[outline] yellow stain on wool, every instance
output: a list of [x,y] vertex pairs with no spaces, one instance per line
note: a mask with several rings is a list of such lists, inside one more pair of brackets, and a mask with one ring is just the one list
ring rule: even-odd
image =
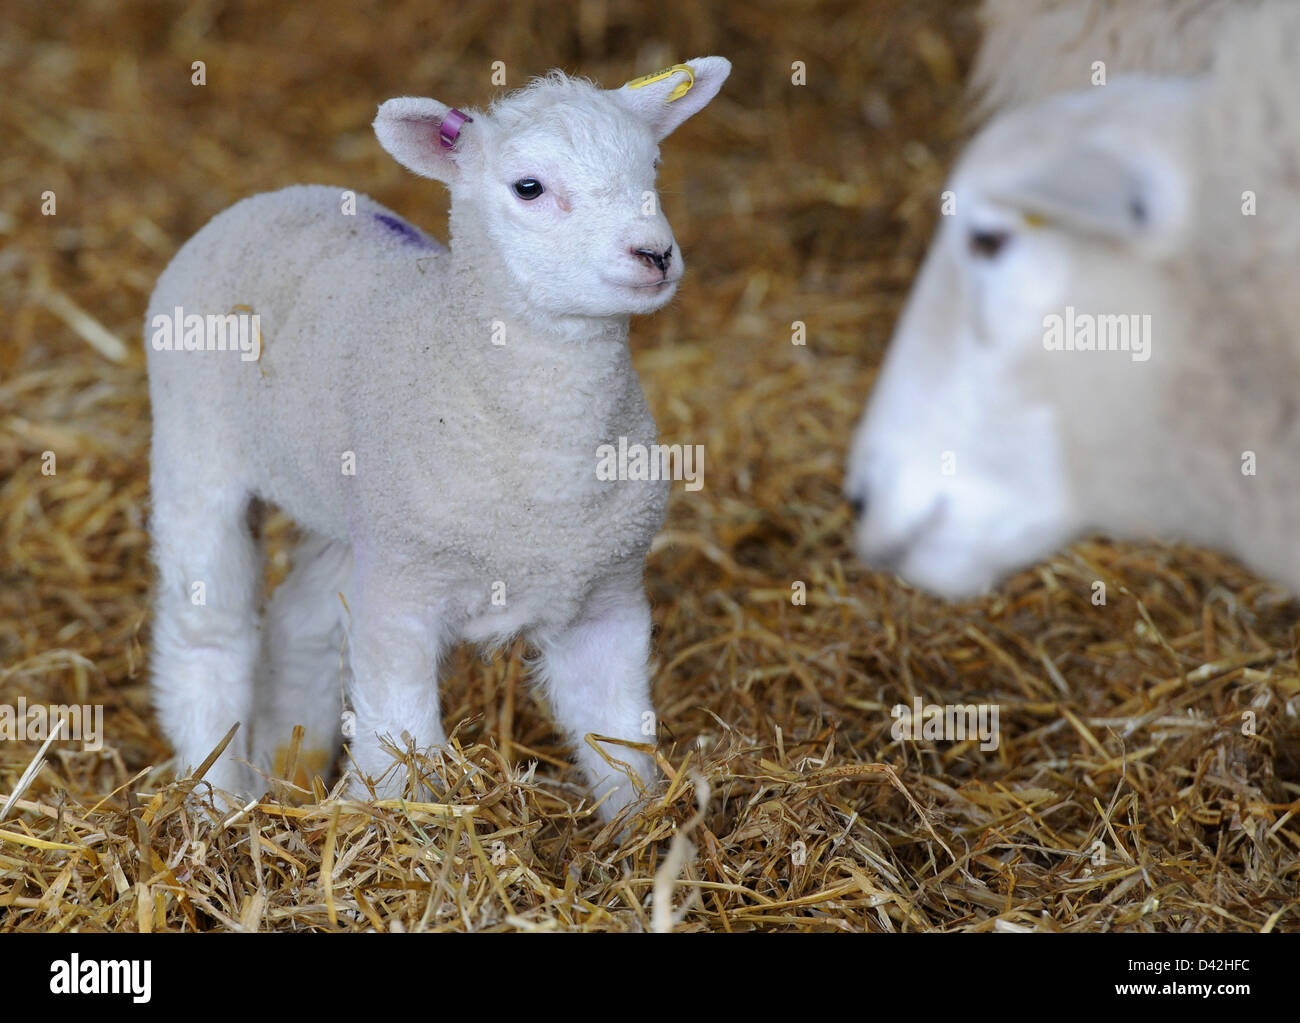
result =
[[[258,349],[255,361],[260,361],[264,348],[264,338],[261,330],[260,319],[257,323],[257,335]],[[253,307],[245,304],[236,304],[232,306],[227,315],[238,313],[246,313],[250,315],[254,313]]]
[[[262,378],[266,378],[267,374],[265,370],[261,365],[261,360],[265,345],[264,337],[261,330],[260,319],[255,321],[257,328],[257,354],[254,361],[258,362],[259,373]],[[246,313],[250,315],[254,313],[253,307],[245,304],[237,304],[231,307],[229,313]]]

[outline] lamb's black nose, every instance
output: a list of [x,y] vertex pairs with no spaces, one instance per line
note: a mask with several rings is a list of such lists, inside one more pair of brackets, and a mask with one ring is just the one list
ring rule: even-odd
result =
[[860,519],[866,510],[866,502],[865,495],[854,494],[849,496],[848,501],[855,520]]
[[672,247],[670,246],[661,253],[653,250],[644,248],[633,250],[633,255],[655,266],[665,277],[672,253]]

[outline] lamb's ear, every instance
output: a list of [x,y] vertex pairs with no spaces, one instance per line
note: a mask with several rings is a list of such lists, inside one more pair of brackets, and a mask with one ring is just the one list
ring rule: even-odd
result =
[[[373,124],[374,131],[383,148],[401,164],[417,174],[451,184],[460,177],[459,164],[466,150],[474,146],[472,119],[436,100],[416,97],[400,97],[388,100],[381,105]],[[454,143],[449,149],[445,142],[449,139]]]
[[1094,147],[1062,151],[1057,159],[1037,169],[1032,175],[988,197],[1021,212],[1029,222],[1056,224],[1076,232],[1128,241],[1168,237],[1183,220],[1187,184],[1173,168],[1143,156],[1120,155]]
[[689,60],[683,64],[631,80],[613,94],[630,110],[646,121],[657,139],[666,137],[688,118],[699,111],[713,99],[730,73],[731,63],[723,57],[711,56]]

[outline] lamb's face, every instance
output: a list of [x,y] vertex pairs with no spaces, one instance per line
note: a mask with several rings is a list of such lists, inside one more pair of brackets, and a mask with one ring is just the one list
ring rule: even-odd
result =
[[[712,100],[729,74],[731,64],[722,57],[703,57],[633,80],[617,90],[603,90],[591,83],[555,72],[498,101],[489,111],[447,119],[452,109],[436,100],[402,97],[383,103],[373,126],[381,143],[398,161],[417,173],[443,181],[452,189],[454,219],[458,202],[468,204],[476,233],[484,236],[492,251],[482,255],[504,270],[514,312],[532,312],[541,317],[616,317],[652,312],[671,300],[684,269],[682,254],[660,205],[655,183],[660,141]],[[450,142],[445,136],[447,123],[454,125]]]
[[[845,492],[855,511],[855,546],[863,558],[951,599],[977,594],[1009,571],[1031,564],[1090,529],[1125,531],[1117,510],[1137,503],[1142,467],[1158,456],[1163,434],[1152,423],[1179,330],[1165,254],[1175,239],[1182,195],[1174,174],[1134,138],[1118,148],[1105,131],[1090,131],[1092,110],[1061,99],[1035,120],[1025,114],[994,125],[975,143],[949,186],[956,205],[943,220],[899,325],[851,450]],[[1111,350],[1076,350],[1088,331]],[[1058,138],[1044,137],[1044,123],[1058,126]]]
[[648,126],[619,106],[610,93],[593,90],[583,105],[549,110],[542,121],[527,120],[518,131],[499,128],[488,149],[475,195],[487,233],[512,279],[516,295],[545,315],[602,317],[653,312],[671,300],[684,271],[683,255],[660,205],[655,181],[660,149]]

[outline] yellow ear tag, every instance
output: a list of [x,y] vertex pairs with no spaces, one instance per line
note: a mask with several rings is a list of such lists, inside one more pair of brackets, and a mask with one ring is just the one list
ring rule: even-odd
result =
[[1038,213],[1027,212],[1022,215],[1023,223],[1030,228],[1039,228],[1047,224],[1047,219]]
[[677,64],[669,68],[630,80],[624,86],[631,89],[637,89],[663,80],[678,72],[684,72],[687,76],[687,80],[674,88],[665,101],[670,103],[682,97],[692,88],[694,81],[693,71],[687,64]]

